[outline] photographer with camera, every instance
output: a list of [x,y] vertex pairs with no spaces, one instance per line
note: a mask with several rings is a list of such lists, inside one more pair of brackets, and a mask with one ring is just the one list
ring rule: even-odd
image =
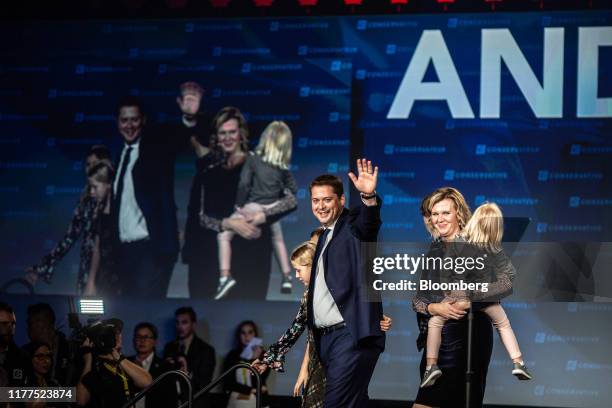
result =
[[152,381],[151,375],[142,367],[128,360],[120,353],[122,342],[121,332],[123,327],[122,321],[118,319],[110,319],[95,323],[85,328],[84,331],[87,337],[83,343],[84,368],[77,389],[77,405],[99,408],[117,408],[121,406],[135,395],[137,391],[150,385]]

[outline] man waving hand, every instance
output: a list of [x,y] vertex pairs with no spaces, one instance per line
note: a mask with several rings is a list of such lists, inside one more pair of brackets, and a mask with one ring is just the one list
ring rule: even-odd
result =
[[368,399],[367,388],[380,354],[384,349],[385,337],[380,328],[383,310],[380,300],[369,297],[367,273],[363,268],[365,255],[362,251],[362,242],[376,242],[381,223],[380,214],[381,201],[375,190],[377,184],[378,168],[366,159],[357,159],[357,175],[349,172],[349,177],[361,196],[361,204],[350,210],[346,209],[342,181],[334,175],[321,175],[314,179],[310,185],[312,211],[324,230],[318,242],[313,264],[313,277],[310,281],[308,300],[308,324],[314,333],[318,352],[326,372],[325,407],[366,407]]

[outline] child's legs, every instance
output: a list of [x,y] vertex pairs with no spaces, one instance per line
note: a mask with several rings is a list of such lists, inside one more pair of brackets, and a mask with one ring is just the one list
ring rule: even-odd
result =
[[264,212],[265,206],[261,204],[253,202],[249,202],[244,205],[241,209],[239,214],[241,217],[249,219],[252,224],[256,226],[260,225],[262,222],[256,223],[252,222],[252,218],[258,213]]
[[266,206],[263,205],[258,203],[253,202],[249,202],[242,207],[242,211],[247,214],[250,215],[263,211]]
[[437,363],[441,341],[442,329],[447,319],[440,316],[433,316],[429,319],[428,326],[426,352],[427,365],[429,366]]
[[497,330],[504,345],[510,357],[514,361],[520,361],[522,355],[516,338],[508,318],[501,304],[497,303],[485,308],[484,311],[491,320],[494,326]]
[[234,235],[234,232],[230,230],[226,230],[217,234],[218,249],[219,265],[221,276],[229,276],[231,267],[231,241]]
[[272,242],[277,260],[282,271],[285,275],[290,274],[291,270],[288,254],[285,244],[281,225],[279,221],[278,221],[270,225],[272,238]]

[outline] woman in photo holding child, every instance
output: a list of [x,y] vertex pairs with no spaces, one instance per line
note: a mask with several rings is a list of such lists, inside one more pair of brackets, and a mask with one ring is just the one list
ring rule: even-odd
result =
[[[294,178],[289,169],[292,152],[292,133],[287,124],[281,121],[274,121],[269,124],[263,132],[254,153],[249,153],[240,176],[236,201],[237,210],[229,218],[243,218],[255,225],[263,224],[266,220],[264,211],[282,204],[281,199],[288,193],[295,195],[297,191],[297,186]],[[237,283],[231,274],[231,241],[235,234],[231,229],[218,233],[217,237],[218,241],[220,274],[219,283],[215,299],[221,299]],[[270,225],[273,249],[283,275],[281,285],[281,293],[291,293],[292,288],[291,275],[291,270],[280,221],[276,221]]]

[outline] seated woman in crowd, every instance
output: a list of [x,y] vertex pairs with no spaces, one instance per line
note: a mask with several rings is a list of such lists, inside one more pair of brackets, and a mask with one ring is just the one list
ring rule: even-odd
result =
[[[243,321],[238,326],[235,333],[234,342],[234,347],[227,355],[224,361],[223,368],[223,372],[240,363],[251,363],[261,357],[263,350],[259,336],[259,331],[257,325],[252,321]],[[255,407],[255,401],[256,383],[251,374],[250,370],[243,368],[235,370],[234,375],[227,376],[224,381],[224,390],[229,394],[229,398],[227,408],[244,408]],[[262,402],[261,407],[268,407],[268,391],[266,385],[266,380],[269,373],[264,373],[261,377]]]
[[[54,387],[58,387],[61,385],[52,378],[53,354],[51,348],[48,344],[41,342],[29,343],[26,350],[31,357],[32,365],[32,375],[31,382],[28,386],[37,388]],[[67,406],[67,404],[55,403],[48,403],[42,399],[40,401],[32,402],[27,404],[27,408],[50,408],[63,406]]]

